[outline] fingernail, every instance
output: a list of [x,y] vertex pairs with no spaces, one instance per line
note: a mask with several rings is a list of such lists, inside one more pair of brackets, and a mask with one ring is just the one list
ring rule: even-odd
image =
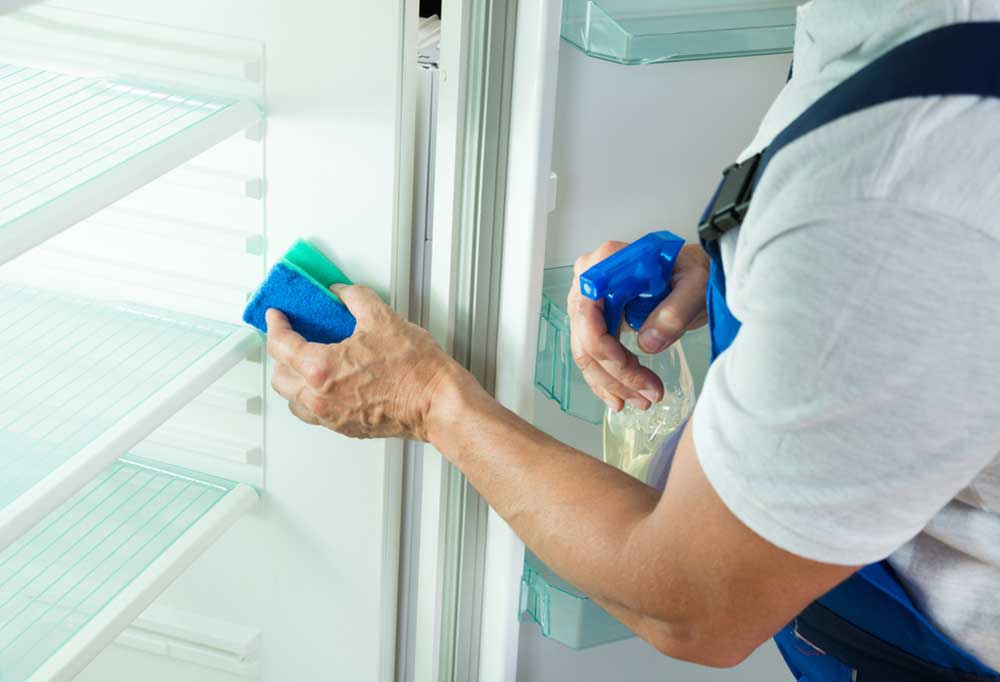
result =
[[604,399],[603,402],[606,404],[607,408],[613,412],[617,412],[617,406],[612,400],[608,399]]
[[659,395],[655,390],[649,389],[644,389],[639,391],[640,394],[648,400],[651,405],[655,403],[659,400]]
[[638,338],[638,342],[641,349],[648,353],[657,353],[663,350],[666,345],[667,339],[660,331],[654,328],[651,328],[641,332]]
[[347,287],[347,285],[340,283],[335,283],[330,285],[330,288],[333,292],[338,293]]
[[637,410],[644,411],[650,407],[650,403],[645,400],[635,398],[631,398],[626,401],[632,408]]

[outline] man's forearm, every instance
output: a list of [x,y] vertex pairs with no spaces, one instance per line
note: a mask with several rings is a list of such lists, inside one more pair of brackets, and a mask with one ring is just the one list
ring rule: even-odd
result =
[[434,445],[462,471],[482,496],[551,569],[625,620],[644,618],[643,594],[646,578],[638,566],[629,566],[629,558],[636,555],[631,545],[638,529],[655,508],[660,493],[620,471],[606,465],[542,433],[477,390],[450,397],[452,406],[442,427],[434,432]]
[[847,576],[854,569],[811,562],[774,547],[744,526],[721,501],[699,466],[689,425],[680,441],[667,488],[662,494],[618,470],[548,437],[496,403],[474,383],[457,381],[442,402],[443,409],[430,432],[432,443],[469,478],[470,482],[536,554],[557,574],[590,596],[642,638],[671,656],[709,665],[726,666],[739,662],[820,594]]

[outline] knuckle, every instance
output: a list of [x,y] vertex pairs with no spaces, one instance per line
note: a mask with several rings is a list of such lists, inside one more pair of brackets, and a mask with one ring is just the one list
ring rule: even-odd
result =
[[596,343],[592,338],[584,337],[580,339],[578,351],[577,351],[580,355],[584,356],[591,362],[602,357],[601,350],[598,343]]
[[620,250],[625,247],[628,243],[613,240],[609,240],[601,244],[597,251],[603,257],[605,257]]
[[581,370],[582,371],[586,371],[594,361],[592,357],[588,353],[578,347],[572,351],[572,356],[574,361]]
[[654,320],[654,325],[660,330],[672,334],[678,334],[685,330],[686,324],[677,311],[671,307],[663,307],[658,310]]
[[593,251],[583,255],[577,258],[574,263],[574,270],[575,274],[579,275],[595,263],[606,258],[616,252],[627,246],[626,242],[610,240],[604,242]]
[[307,410],[320,419],[325,419],[329,418],[330,414],[328,403],[320,397],[312,394],[307,394],[301,399],[302,404]]
[[317,389],[323,388],[331,375],[326,363],[317,362],[310,364],[304,368],[303,377],[312,388]]

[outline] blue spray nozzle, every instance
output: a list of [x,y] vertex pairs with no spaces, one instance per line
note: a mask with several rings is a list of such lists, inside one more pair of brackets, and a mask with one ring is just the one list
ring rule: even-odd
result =
[[638,330],[648,316],[669,293],[671,276],[676,258],[684,243],[683,239],[668,231],[657,231],[644,236],[589,269],[580,276],[580,288],[582,295],[593,300],[603,300],[605,321],[608,332],[616,336],[623,316],[631,328]]

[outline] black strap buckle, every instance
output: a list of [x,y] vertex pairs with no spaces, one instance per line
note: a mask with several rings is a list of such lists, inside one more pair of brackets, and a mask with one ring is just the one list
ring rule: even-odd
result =
[[754,188],[754,179],[762,157],[763,151],[739,163],[731,165],[723,171],[723,178],[704,220],[698,227],[700,238],[704,241],[714,241],[730,230],[740,226],[749,208]]

